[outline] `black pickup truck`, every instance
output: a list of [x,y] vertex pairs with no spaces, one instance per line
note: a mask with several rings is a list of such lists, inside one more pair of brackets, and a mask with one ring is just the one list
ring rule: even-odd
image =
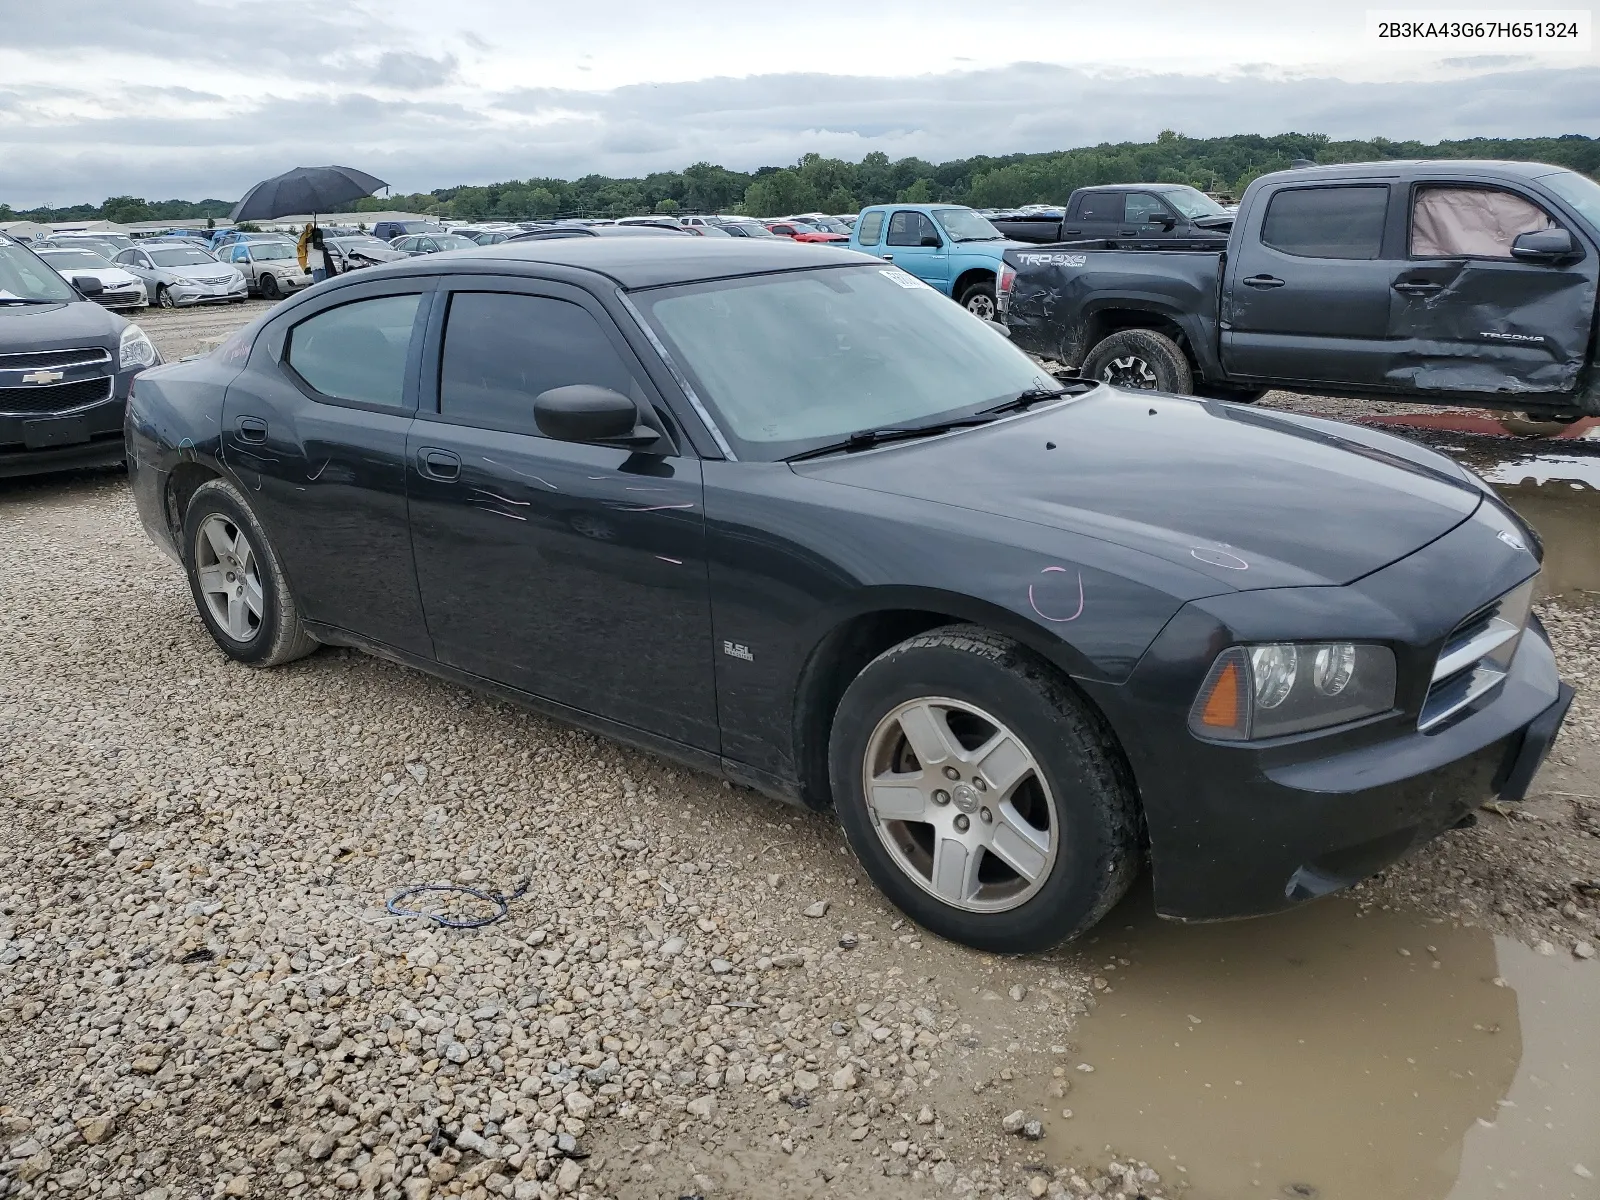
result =
[[1600,414],[1600,374],[1595,347],[1597,279],[1600,275],[1600,184],[1576,172],[1544,164],[1461,160],[1352,164],[1272,172],[1249,185],[1225,250],[1121,249],[1102,239],[1007,251],[998,285],[1000,313],[1018,346],[1093,378],[1123,386],[1249,401],[1272,389],[1516,410],[1557,421]]
[[1088,186],[1073,191],[1061,216],[1049,213],[1014,213],[989,218],[1000,232],[1013,240],[1042,244],[1074,239],[1103,239],[1121,248],[1159,248],[1220,249],[1225,246],[1235,216],[1209,197],[1187,184],[1132,184]]

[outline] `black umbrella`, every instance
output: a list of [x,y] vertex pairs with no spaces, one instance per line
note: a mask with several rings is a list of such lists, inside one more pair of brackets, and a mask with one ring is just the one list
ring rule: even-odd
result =
[[345,211],[350,204],[388,186],[386,182],[364,172],[344,166],[319,167],[299,167],[259,183],[252,187],[230,213],[232,222],[273,219],[284,216]]

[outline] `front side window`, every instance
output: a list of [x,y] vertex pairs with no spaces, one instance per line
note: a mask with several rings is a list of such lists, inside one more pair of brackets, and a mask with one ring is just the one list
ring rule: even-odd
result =
[[1272,196],[1262,227],[1261,242],[1286,254],[1312,258],[1370,260],[1380,257],[1389,190],[1386,185],[1354,185],[1287,189]]
[[540,435],[534,416],[534,399],[545,391],[577,383],[606,387],[640,401],[645,398],[631,372],[595,317],[580,305],[555,298],[507,293],[461,292],[452,297],[446,323],[440,378],[440,412],[446,419],[512,433]]
[[930,218],[921,212],[911,211],[898,211],[890,219],[886,244],[893,246],[921,246],[925,236],[937,239],[937,232]]
[[882,210],[868,213],[858,221],[859,243],[867,246],[876,245],[880,242],[885,215]]
[[1010,399],[1029,387],[1052,387],[1048,376],[1020,350],[937,292],[894,267],[871,265],[744,277],[634,293],[634,301],[717,418],[740,458],[771,461],[838,440],[861,429],[924,423]]
[[1129,193],[1126,198],[1124,219],[1127,223],[1137,225],[1146,223],[1153,218],[1163,218],[1170,215],[1169,211],[1159,199],[1147,193]]
[[410,294],[360,300],[318,313],[292,328],[285,358],[290,367],[314,390],[330,398],[403,408],[405,371],[420,295]]
[[1499,189],[1457,186],[1427,186],[1418,188],[1414,197],[1410,230],[1410,254],[1417,258],[1444,257],[1512,258],[1511,246],[1519,234],[1549,228],[1555,223],[1540,207],[1519,196]]

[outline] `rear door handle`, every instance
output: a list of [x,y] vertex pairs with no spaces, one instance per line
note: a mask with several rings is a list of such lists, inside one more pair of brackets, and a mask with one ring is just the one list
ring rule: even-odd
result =
[[1393,284],[1393,290],[1409,296],[1424,296],[1433,294],[1443,290],[1443,285],[1437,283],[1425,281],[1400,281]]
[[245,415],[239,417],[236,422],[236,433],[241,441],[254,444],[261,444],[267,440],[268,426],[266,420],[253,416]]
[[453,482],[459,479],[461,461],[458,455],[450,451],[434,447],[423,447],[418,451],[419,468],[424,477],[443,482]]
[[1248,286],[1263,289],[1277,288],[1285,285],[1286,281],[1282,279],[1268,275],[1257,275],[1246,278],[1241,282]]

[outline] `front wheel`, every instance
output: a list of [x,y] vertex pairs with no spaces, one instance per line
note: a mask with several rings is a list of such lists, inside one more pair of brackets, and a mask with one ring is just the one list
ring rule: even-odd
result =
[[259,286],[261,296],[264,300],[276,301],[281,298],[282,293],[276,276],[269,272],[262,275]]
[[191,499],[184,519],[184,557],[194,602],[209,633],[228,657],[251,666],[273,667],[311,653],[318,643],[304,630],[290,588],[269,540],[241,493],[225,480],[215,479],[200,485]]
[[993,280],[975,282],[964,290],[959,301],[966,310],[983,320],[995,321],[997,310],[995,285]]
[[1178,394],[1190,394],[1194,389],[1192,371],[1183,351],[1173,340],[1158,332],[1147,329],[1126,329],[1110,335],[1094,346],[1087,356],[1080,373],[1083,378],[1125,389],[1161,391]]
[[951,940],[996,953],[1028,953],[1074,938],[1096,924],[1127,890],[1139,868],[1139,814],[1135,793],[1110,731],[1052,667],[1015,642],[973,626],[948,626],[907,640],[872,661],[846,690],[835,716],[830,743],[830,780],[839,818],[859,860],[881,890],[913,920]]
[[163,308],[172,309],[176,307],[176,302],[169,288],[161,284],[157,291],[157,302],[159,306]]

